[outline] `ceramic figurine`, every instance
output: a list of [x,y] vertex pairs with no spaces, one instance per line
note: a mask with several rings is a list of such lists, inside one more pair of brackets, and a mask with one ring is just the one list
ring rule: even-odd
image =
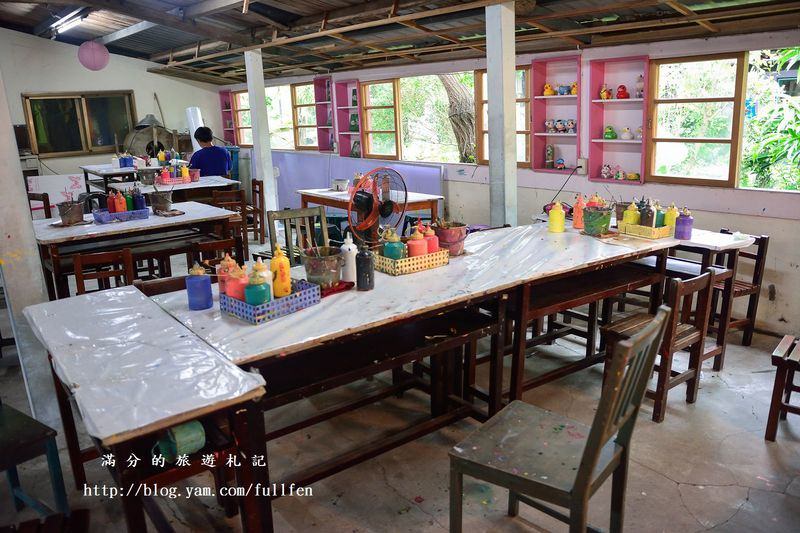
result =
[[619,169],[615,172],[614,179],[617,180],[624,180],[625,178],[625,173],[623,170]]
[[626,180],[631,181],[640,181],[640,173],[636,172],[630,172],[626,174]]
[[545,123],[546,132],[549,133],[555,133],[556,131],[554,126],[555,122],[553,119],[546,119],[544,125]]
[[634,91],[635,98],[643,98],[644,90],[644,77],[640,74],[637,78],[635,85],[635,93]]
[[565,162],[563,158],[560,158],[555,161],[555,169],[562,170],[566,168]]
[[629,94],[625,85],[619,85],[617,89],[616,98],[619,99],[628,99],[630,98],[630,94]]
[[573,119],[568,119],[566,122],[567,133],[573,134],[576,133],[576,121]]
[[603,84],[600,90],[599,94],[599,98],[603,100],[607,100],[612,98],[612,93],[610,89],[608,88],[607,84]]
[[569,95],[570,91],[570,86],[566,85],[559,85],[557,90],[559,95],[564,96]]
[[610,165],[608,164],[604,164],[603,166],[602,164],[600,176],[603,179],[609,180],[613,178],[613,173]]
[[639,127],[638,127],[634,136],[635,139],[642,140],[643,136],[643,131],[641,126]]
[[545,83],[543,89],[543,96],[552,96],[557,94],[556,92],[549,83]]
[[564,134],[566,129],[564,121],[560,119],[559,119],[555,121],[555,128],[557,133],[560,134]]
[[624,127],[621,132],[620,134],[620,138],[625,140],[629,140],[633,139],[633,135],[629,127]]
[[577,95],[578,93],[578,86],[577,82],[572,82],[570,89],[570,94],[573,95]]
[[613,127],[609,125],[604,128],[603,138],[606,139],[617,139],[617,134]]
[[551,144],[546,145],[545,158],[545,169],[554,169],[554,146]]

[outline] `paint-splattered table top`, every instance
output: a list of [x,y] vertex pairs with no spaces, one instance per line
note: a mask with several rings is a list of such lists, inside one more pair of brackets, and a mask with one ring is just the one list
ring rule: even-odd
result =
[[[157,186],[161,190],[178,190],[205,188],[224,187],[240,183],[238,181],[226,178],[222,176],[203,176],[196,182],[185,183],[170,185]],[[114,183],[109,183],[108,187],[120,191],[125,191],[137,186],[141,193],[146,194],[156,191],[153,185],[142,185],[141,182],[135,181],[134,182]]]
[[151,169],[157,169],[161,168],[157,166],[137,167],[139,168],[129,167],[114,167],[110,164],[101,164],[99,165],[85,165],[78,167],[82,170],[88,173],[98,176],[107,176],[111,177],[132,174],[138,170]]
[[700,248],[716,251],[721,251],[745,248],[754,244],[755,240],[752,236],[745,234],[729,234],[694,228],[692,232],[691,240],[681,240],[680,244],[684,246]]

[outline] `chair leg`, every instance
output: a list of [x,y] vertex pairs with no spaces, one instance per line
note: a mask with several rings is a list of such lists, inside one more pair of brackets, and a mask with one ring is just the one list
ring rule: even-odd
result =
[[710,306],[709,323],[709,327],[714,326],[717,315],[718,317],[717,310],[720,296],[721,292],[719,289],[712,289],[712,298]]
[[767,424],[765,434],[765,440],[771,441],[775,441],[779,416],[781,412],[781,406],[788,372],[785,364],[779,364],[776,369],[775,379],[769,411],[767,419]]
[[686,403],[695,403],[698,391],[702,364],[701,360],[703,349],[703,342],[698,342],[690,349],[689,368],[690,370],[694,370],[694,376],[686,382],[687,386],[686,393]]
[[587,530],[587,520],[588,502],[585,498],[580,501],[573,501],[570,507],[570,520],[569,529],[570,533],[585,533]]
[[57,445],[55,437],[48,439],[46,446],[46,453],[51,483],[57,511],[67,516],[69,515],[70,511],[66,493],[62,471],[58,451]]
[[266,241],[265,218],[263,213],[259,213],[259,240],[260,244],[264,245]]
[[748,321],[747,325],[744,327],[743,331],[742,346],[751,346],[757,311],[760,296],[759,291],[749,296],[748,307],[746,317]]
[[16,511],[21,511],[24,507],[24,502],[15,495],[15,489],[20,489],[20,482],[17,470],[15,466],[11,466],[6,472],[6,476],[8,480],[10,487],[11,492],[14,505]]
[[454,467],[451,460],[450,475],[450,526],[449,528],[451,533],[461,533],[462,529],[462,503],[463,481],[463,474]]
[[[784,388],[783,399],[783,403],[788,404],[790,403],[791,395],[794,385],[795,368],[794,370],[793,368],[788,370],[786,379],[786,383]],[[785,420],[787,417],[787,410],[781,410],[779,417],[781,420]]]
[[614,471],[612,477],[611,513],[610,518],[610,529],[611,533],[620,533],[623,531],[624,519],[624,512],[627,480],[628,458],[628,454],[626,450],[620,458],[620,463]]
[[597,340],[598,324],[598,310],[597,301],[589,303],[587,322],[587,334],[585,355],[587,359],[594,356],[597,348],[596,344]]
[[518,516],[519,512],[519,502],[518,495],[514,490],[509,490],[508,507],[508,516],[514,517]]
[[669,387],[669,383],[672,366],[673,353],[668,350],[661,353],[661,358],[658,372],[656,390],[656,394],[652,419],[656,422],[663,422],[667,403]]

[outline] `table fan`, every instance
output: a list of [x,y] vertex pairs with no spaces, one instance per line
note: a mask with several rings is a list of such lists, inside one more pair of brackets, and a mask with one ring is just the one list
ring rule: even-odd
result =
[[403,220],[407,205],[407,189],[403,177],[394,169],[387,167],[379,167],[365,174],[351,190],[347,216],[349,226],[356,238],[363,243],[369,245],[377,245],[381,235],[385,230],[390,228],[397,229]]

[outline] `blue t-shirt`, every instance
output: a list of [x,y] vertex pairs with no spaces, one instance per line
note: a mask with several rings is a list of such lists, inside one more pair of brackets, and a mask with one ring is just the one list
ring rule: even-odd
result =
[[200,149],[193,154],[190,161],[190,168],[200,169],[200,176],[226,176],[232,167],[232,163],[230,154],[225,148],[217,146],[213,146]]

